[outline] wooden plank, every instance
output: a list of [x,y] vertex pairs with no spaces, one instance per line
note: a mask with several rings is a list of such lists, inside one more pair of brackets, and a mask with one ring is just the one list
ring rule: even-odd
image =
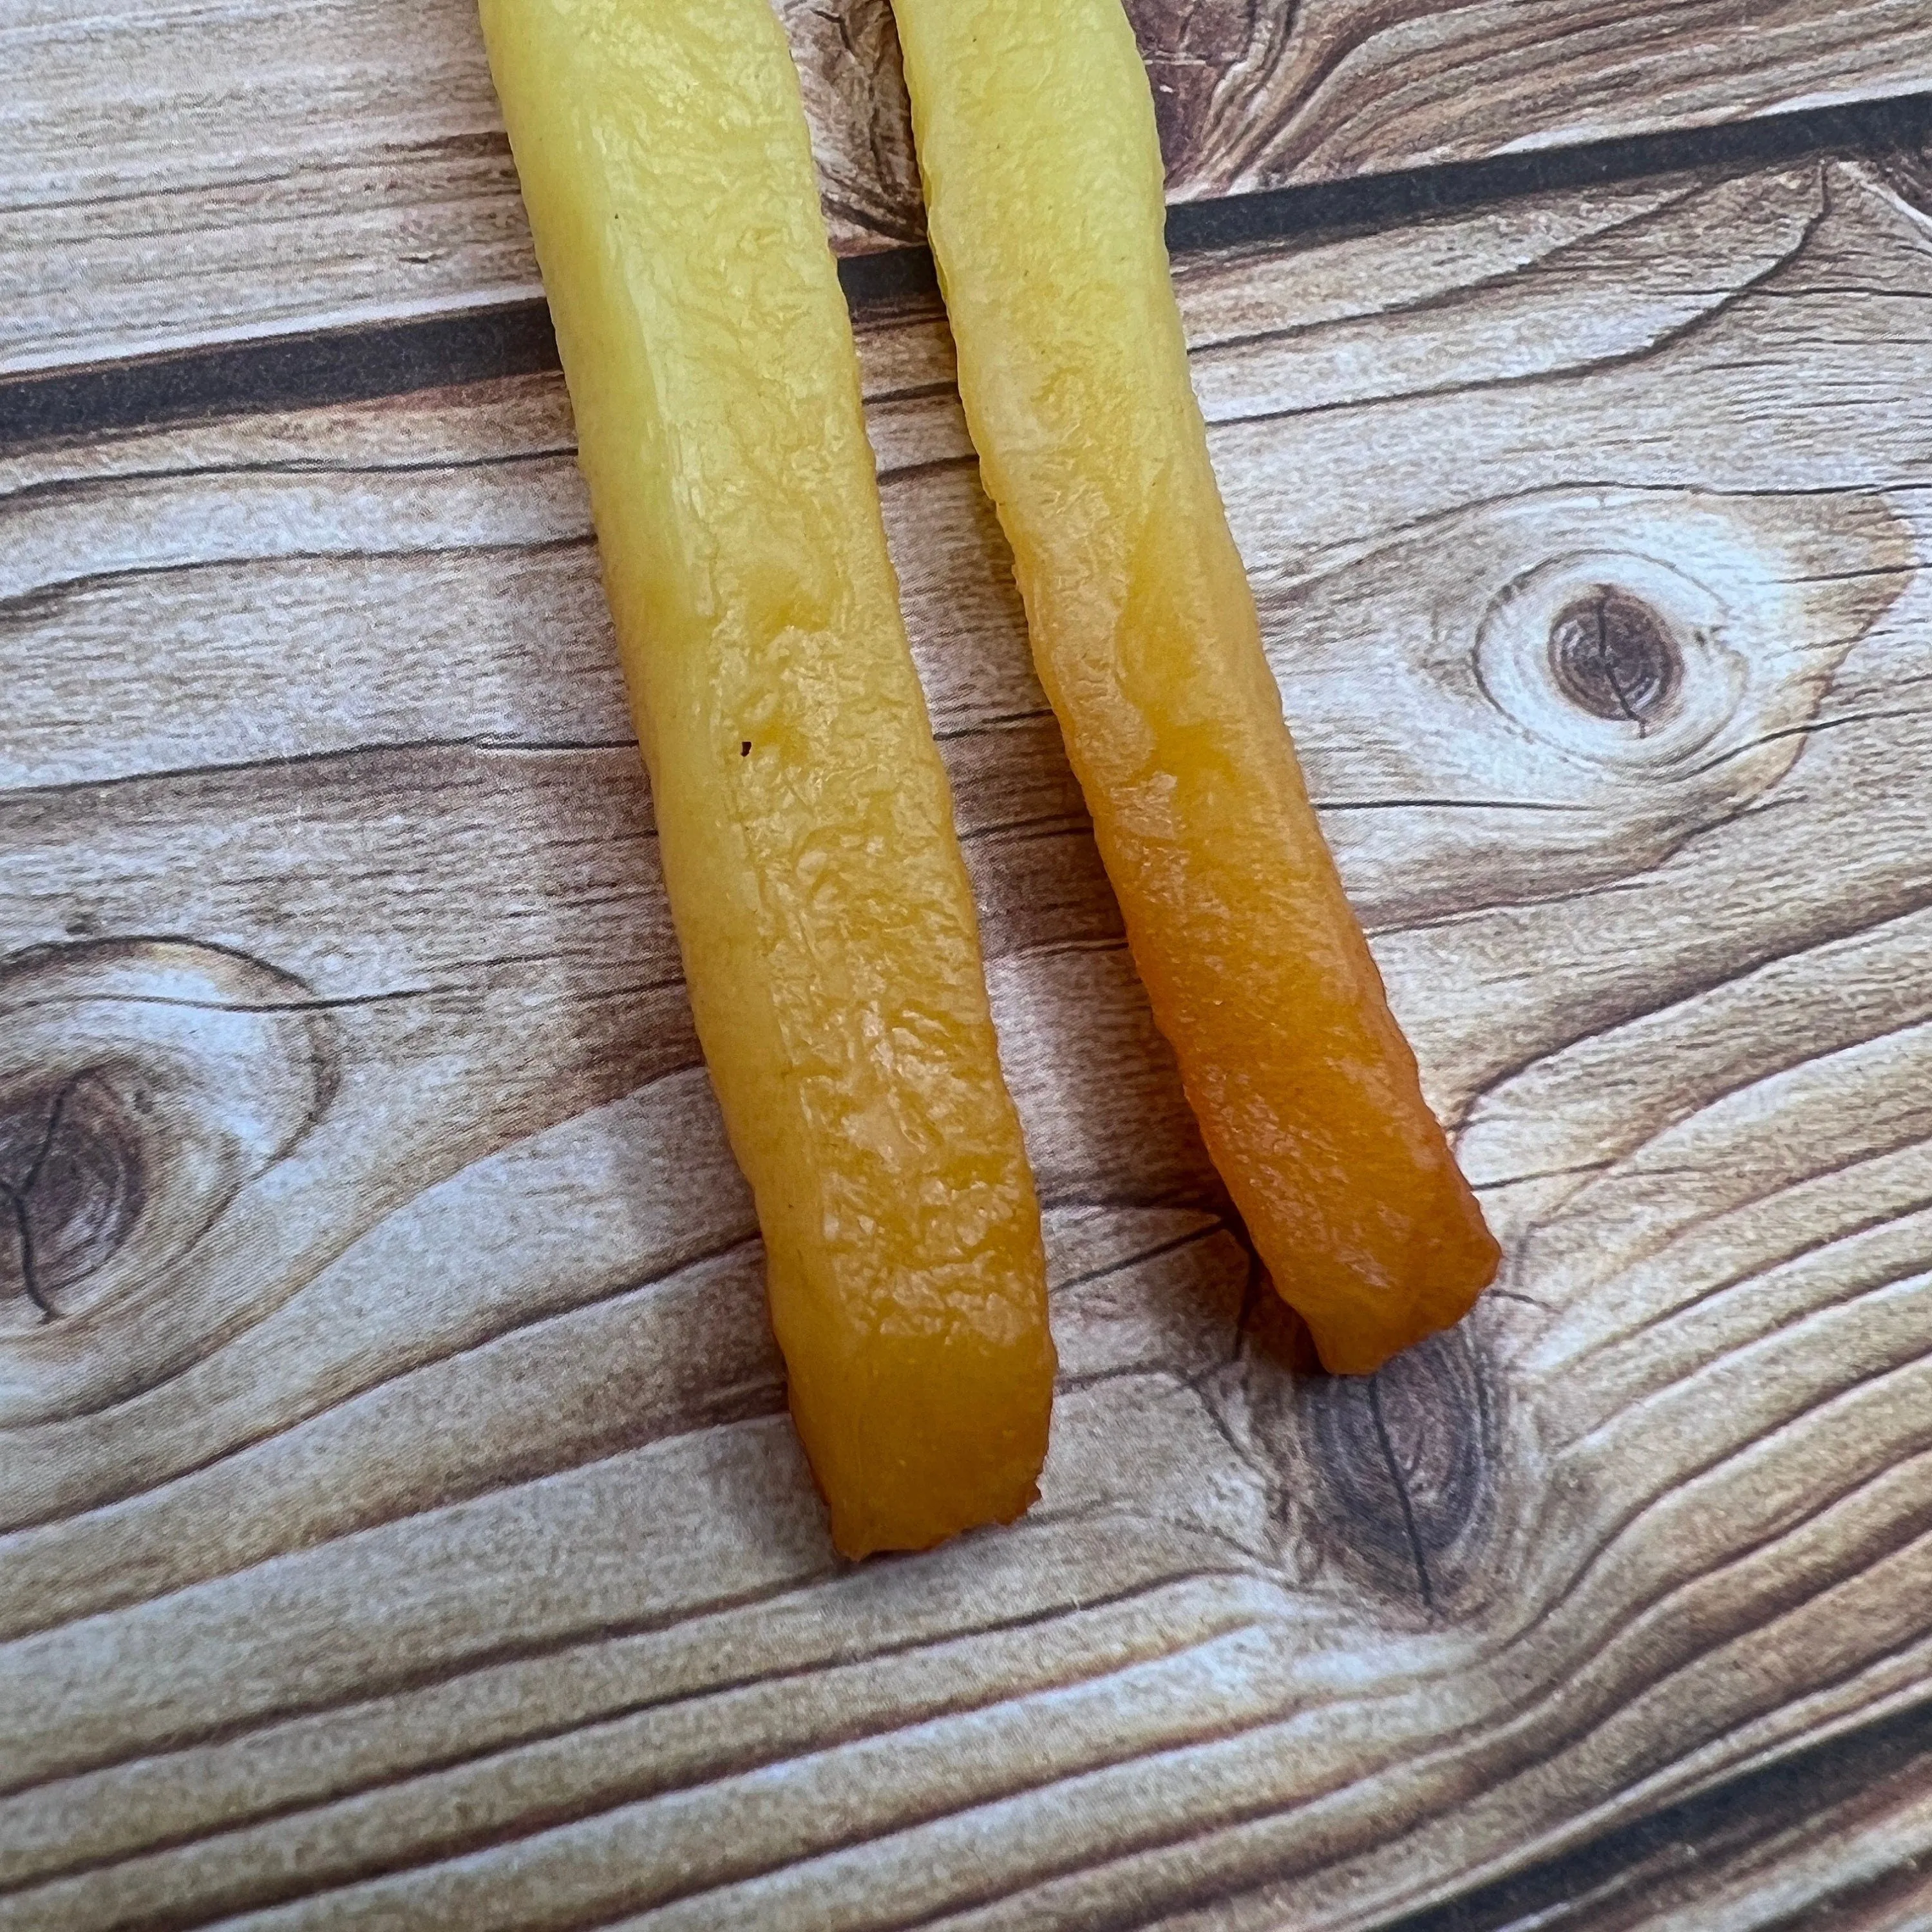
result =
[[[0,911],[0,1926],[1121,1926],[1365,1928],[1424,1911],[1918,1708],[1932,1652],[1932,876],[1922,376],[1932,338],[1932,230],[1915,169],[1832,163],[1528,200],[1385,236],[1194,259],[1180,284],[1217,460],[1315,790],[1436,1097],[1509,1246],[1508,1273],[1471,1324],[1364,1384],[1316,1379],[1229,1228],[1137,986],[1036,684],[997,531],[978,496],[935,314],[874,316],[862,341],[890,529],[986,926],[995,1014],[1046,1199],[1063,1385],[1043,1502],[1022,1526],[909,1561],[840,1566],[783,1415],[748,1214],[695,1058],[554,377],[20,452],[0,466],[9,674]],[[1820,1899],[1906,1924],[1931,1787],[1922,1754],[1744,1834],[1700,1890],[1636,1867],[1603,1924],[1768,1926]]]
[[[0,26],[0,55],[11,76],[0,126],[0,373],[36,370],[243,338],[434,314],[534,298],[539,289],[514,175],[469,0],[260,0],[218,8],[148,0],[38,0]],[[1154,75],[1174,199],[1184,201],[1895,95],[1932,86],[1932,24],[1919,0],[1588,0],[1403,1],[1310,0],[1304,4],[1133,0],[1130,8]],[[779,0],[803,76],[836,245],[857,254],[918,240],[922,222],[886,0]]]

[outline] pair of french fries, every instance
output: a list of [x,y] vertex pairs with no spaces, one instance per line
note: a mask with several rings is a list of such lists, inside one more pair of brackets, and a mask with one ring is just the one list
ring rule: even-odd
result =
[[[826,244],[796,73],[767,0],[482,0],[482,18],[554,318],[700,1039],[766,1241],[770,1304],[798,1427],[846,1554],[923,1546],[1028,1507],[1046,1454],[1054,1368],[1037,1202],[989,1018],[974,906],[887,554],[847,310]],[[1161,164],[1147,78],[1118,0],[895,0],[928,209],[970,428],[1015,560],[1040,676],[1061,724],[1142,974],[1214,1159],[1262,1258],[1332,1371],[1361,1372],[1463,1313],[1494,1272],[1498,1252],[1433,1117],[1307,800],[1209,460],[1165,256]]]

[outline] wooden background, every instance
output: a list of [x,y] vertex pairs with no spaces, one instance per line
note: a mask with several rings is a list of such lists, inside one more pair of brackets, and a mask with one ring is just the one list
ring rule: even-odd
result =
[[[916,292],[856,310],[888,523],[982,912],[996,1017],[1046,1201],[1062,1385],[1043,1502],[1024,1525],[916,1558],[838,1563],[784,1414],[753,1223],[696,1055],[557,376],[542,369],[292,410],[211,406],[157,427],[182,368],[214,395],[264,335],[326,327],[314,367],[346,367],[399,317],[490,312],[533,286],[509,171],[461,4],[34,4],[8,18],[6,368],[33,374],[198,343],[117,420],[0,451],[0,1928],[1112,1928],[1696,1932],[1932,1927],[1932,170],[1925,154],[1814,116],[1665,172],[1552,154],[1544,188],[1340,231],[1298,230],[1292,197],[1242,201],[1175,266],[1216,458],[1314,790],[1436,1102],[1509,1249],[1503,1280],[1468,1324],[1364,1383],[1312,1376],[1228,1224],[1139,990],[1027,652],[1007,557],[976,479],[937,307]],[[1932,22],[1918,4],[1310,4],[1138,8],[1184,198],[1932,86]],[[842,246],[858,250],[916,232],[882,10],[792,9]]]

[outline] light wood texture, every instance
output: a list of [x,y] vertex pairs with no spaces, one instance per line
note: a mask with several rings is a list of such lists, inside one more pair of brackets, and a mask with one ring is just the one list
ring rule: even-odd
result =
[[[1468,1325],[1365,1383],[1314,1379],[1219,1210],[1027,659],[1008,560],[979,494],[935,316],[876,316],[861,339],[889,522],[985,920],[996,1016],[1046,1201],[1062,1388],[1043,1502],[1024,1525],[912,1560],[840,1566],[783,1413],[752,1220],[695,1058],[556,381],[549,378],[22,453],[0,468],[9,705],[2,746],[0,1247],[0,1927],[1030,1928],[1367,1928],[1914,1718],[1932,1657],[1932,480],[1924,471],[1932,253],[1922,170],[1838,164],[1531,200],[1378,237],[1190,260],[1180,283],[1216,457],[1315,791],[1436,1101],[1510,1251],[1503,1281]],[[1922,1923],[1932,1753],[1744,1827],[1721,1869],[1687,1874],[1658,1851],[1532,1924],[1766,1928],[1836,1900],[1870,1930]]]
[[[533,298],[538,281],[470,0],[263,0],[215,7],[158,0],[34,0],[0,22],[0,57],[10,79],[0,112],[0,373],[51,368],[211,342]],[[1438,0],[1130,0],[1156,88],[1174,197],[1184,200],[1932,88],[1932,22],[1921,0],[1483,0],[1474,5]],[[858,254],[919,239],[922,226],[888,0],[779,0],[802,75],[836,246]]]

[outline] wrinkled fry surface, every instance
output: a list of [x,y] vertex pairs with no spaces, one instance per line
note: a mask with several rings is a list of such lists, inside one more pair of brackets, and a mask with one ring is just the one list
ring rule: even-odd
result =
[[1031,1502],[1046,1445],[1052,1377],[1038,1213],[1016,1118],[999,1073],[970,890],[952,828],[948,790],[906,644],[880,515],[846,309],[825,241],[796,74],[766,0],[482,0],[484,23],[562,353],[619,639],[651,778],[664,867],[701,1041],[766,1240],[772,1318],[788,1364],[793,1411],[846,1553],[927,1545],[973,1525],[1013,1518]]
[[1210,465],[1164,252],[1162,168],[1148,82],[1118,0],[895,0],[934,251],[958,349],[961,387],[986,482],[1014,552],[1040,674],[1060,722],[1158,1020],[1174,1048],[1208,1147],[1281,1292],[1303,1315],[1330,1370],[1360,1372],[1463,1314],[1494,1273],[1498,1253],[1434,1117],[1306,796]]

